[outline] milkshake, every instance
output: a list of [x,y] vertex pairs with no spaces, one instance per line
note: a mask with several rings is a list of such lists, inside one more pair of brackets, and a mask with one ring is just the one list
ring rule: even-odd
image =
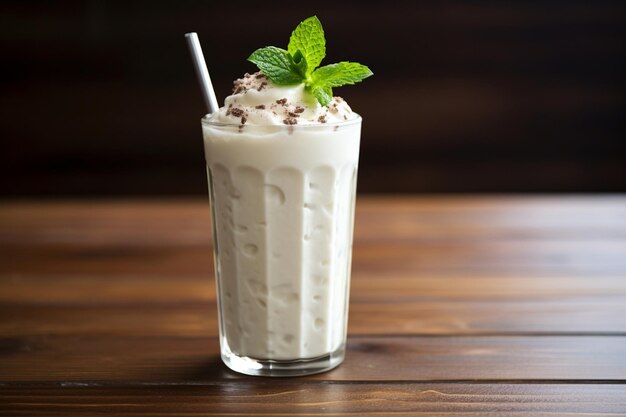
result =
[[[328,96],[329,89],[314,94],[305,82],[282,85],[267,74],[267,69],[235,80],[232,95],[227,97],[223,107],[202,119],[202,124],[213,221],[213,236],[222,360],[233,370],[251,375],[282,376],[304,375],[329,370],[341,363],[344,357],[347,325],[355,194],[360,140],[361,119],[341,97]],[[298,62],[299,50],[292,62]]]

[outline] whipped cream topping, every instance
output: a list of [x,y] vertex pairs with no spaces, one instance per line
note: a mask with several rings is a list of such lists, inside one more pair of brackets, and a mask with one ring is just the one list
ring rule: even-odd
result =
[[234,81],[233,94],[225,98],[225,105],[210,117],[212,121],[244,125],[304,125],[342,122],[357,117],[348,104],[340,97],[334,97],[328,106],[321,106],[315,98],[305,91],[304,84],[289,86],[275,86],[261,71],[253,74],[246,73],[243,78]]

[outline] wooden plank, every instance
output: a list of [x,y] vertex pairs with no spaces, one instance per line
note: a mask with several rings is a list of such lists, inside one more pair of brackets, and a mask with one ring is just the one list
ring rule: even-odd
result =
[[[626,268],[626,240],[620,241],[595,240],[581,241],[553,240],[548,241],[438,242],[399,244],[355,244],[353,251],[353,269],[354,273],[371,272],[384,277],[389,272],[404,273],[465,271],[471,273],[485,272],[552,273],[583,275],[594,274],[621,274]],[[27,247],[0,245],[0,272],[34,274],[50,273],[65,274],[115,273],[138,274],[171,274],[210,273],[213,269],[211,247],[190,246],[128,247],[118,245],[90,247],[78,245],[55,244],[51,245]]]
[[[371,337],[349,337],[346,362],[332,372],[304,378],[321,381],[492,381],[509,382],[530,381],[626,381],[626,337],[606,336],[510,336]],[[112,334],[97,336],[41,336],[8,338],[2,339],[0,366],[0,380],[5,386],[22,381],[55,381],[62,383],[88,381],[134,381],[190,384],[232,379],[256,380],[227,370],[219,358],[218,338],[180,336],[124,337]]]
[[[502,334],[517,335],[540,334],[605,334],[626,335],[626,297],[616,301],[603,302],[597,301],[591,302],[545,303],[535,302],[513,303],[507,302],[484,303],[440,302],[391,304],[387,303],[351,303],[348,333],[352,335],[448,335],[452,334],[467,335]],[[0,332],[7,337],[26,337],[39,334],[54,336],[70,335],[161,336],[218,336],[217,309],[215,302],[183,302],[167,304],[109,305],[104,304],[89,306],[0,306]],[[107,318],[102,318],[104,310]]]
[[303,383],[299,380],[283,381],[259,380],[253,383],[241,381],[204,385],[136,385],[117,387],[98,386],[94,384],[69,384],[58,386],[3,387],[0,391],[0,415],[39,416],[78,414],[85,416],[119,415],[124,416],[200,415],[213,416],[272,416],[295,415],[320,416],[388,415],[401,416],[457,416],[477,413],[500,416],[545,415],[556,413],[560,416],[607,416],[622,415],[626,407],[626,385],[554,384],[435,384],[394,383],[348,384],[343,383],[321,384]]
[[[355,242],[410,241],[464,239],[480,240],[487,239],[613,239],[626,237],[626,197],[608,195],[591,197],[564,196],[554,197],[448,197],[444,196],[412,198],[359,196],[357,200]],[[207,198],[171,201],[157,200],[78,202],[11,202],[0,205],[0,243],[29,246],[48,243],[74,243],[90,246],[95,244],[130,246],[206,245],[210,243],[210,212]]]
[[[417,199],[360,198],[358,203],[353,268],[354,272],[376,272],[382,275],[391,271],[411,273],[430,271],[546,272],[578,275],[620,273],[626,269],[626,197],[607,196],[596,199],[580,197],[554,198],[497,197],[487,198],[458,197],[454,198],[436,197]],[[212,271],[208,202],[192,200],[183,203],[151,202],[104,202],[97,205],[83,202],[51,203],[10,203],[0,206],[0,271],[11,273],[44,273],[85,274],[95,270],[110,273],[158,273],[185,274]]]
[[[525,302],[521,303],[503,302],[427,302],[394,304],[351,302],[348,331],[350,335],[478,335],[533,335],[537,334],[568,335],[576,334],[605,335],[626,335],[626,298],[604,302],[600,301],[579,301],[563,303]],[[40,334],[52,336],[80,335],[87,336],[188,336],[192,337],[217,336],[218,331],[216,302],[210,301],[205,303],[180,301],[166,304],[145,304],[129,305],[101,304],[90,306],[0,306],[0,333],[7,337],[27,337]]]
[[80,201],[53,202],[48,201],[26,202],[11,202],[0,205],[0,242],[15,245],[23,244],[29,246],[48,243],[75,243],[89,247],[93,245],[120,245],[124,247],[136,246],[205,245],[211,242],[210,210],[208,196],[204,199],[184,200],[131,200],[90,202]]
[[[391,272],[383,277],[374,273],[356,273],[352,275],[351,300],[360,302],[463,301],[572,301],[597,298],[601,300],[618,299],[626,295],[626,276],[601,275],[584,277],[544,274],[528,275],[512,272],[508,274],[478,274],[467,272],[406,274]],[[215,281],[212,273],[181,275],[157,274],[79,274],[75,275],[45,274],[0,274],[0,303],[43,305],[47,304],[78,305],[101,303],[105,304],[152,303],[158,304],[186,302],[206,302],[215,300]]]
[[[466,274],[405,276],[401,275],[382,278],[365,274],[354,274],[351,291],[349,333],[353,335],[380,334],[424,334],[545,333],[626,333],[626,280],[620,277],[600,276],[595,277],[523,276],[486,276]],[[53,335],[101,335],[106,334],[152,336],[217,336],[217,325],[214,280],[207,275],[171,276],[111,275],[98,276],[28,275],[0,275],[0,334],[12,337],[42,334]]]

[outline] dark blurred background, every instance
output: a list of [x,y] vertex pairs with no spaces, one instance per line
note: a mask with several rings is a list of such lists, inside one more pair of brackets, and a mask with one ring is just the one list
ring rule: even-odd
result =
[[317,13],[325,28],[328,43],[326,63],[350,59],[370,65],[376,75],[358,86],[335,89],[364,117],[359,184],[360,192],[613,192],[626,190],[625,113],[625,53],[626,1],[578,1],[282,2],[206,1],[94,1],[4,2],[0,5],[1,78],[0,111],[0,192],[8,197],[49,196],[184,195],[205,194],[206,186],[200,123],[204,108],[183,36],[184,32],[198,31],[220,101],[230,92],[232,80],[255,68],[244,59],[258,47],[269,45],[285,47],[291,31],[300,20]]

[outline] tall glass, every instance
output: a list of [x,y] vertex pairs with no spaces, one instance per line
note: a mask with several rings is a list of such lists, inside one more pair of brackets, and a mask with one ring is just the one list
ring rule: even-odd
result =
[[221,352],[222,361],[232,370],[249,375],[278,376],[306,375],[329,370],[342,363],[345,353],[355,196],[361,124],[358,114],[355,119],[333,124],[264,126],[225,124],[202,118],[202,124],[211,204]]

